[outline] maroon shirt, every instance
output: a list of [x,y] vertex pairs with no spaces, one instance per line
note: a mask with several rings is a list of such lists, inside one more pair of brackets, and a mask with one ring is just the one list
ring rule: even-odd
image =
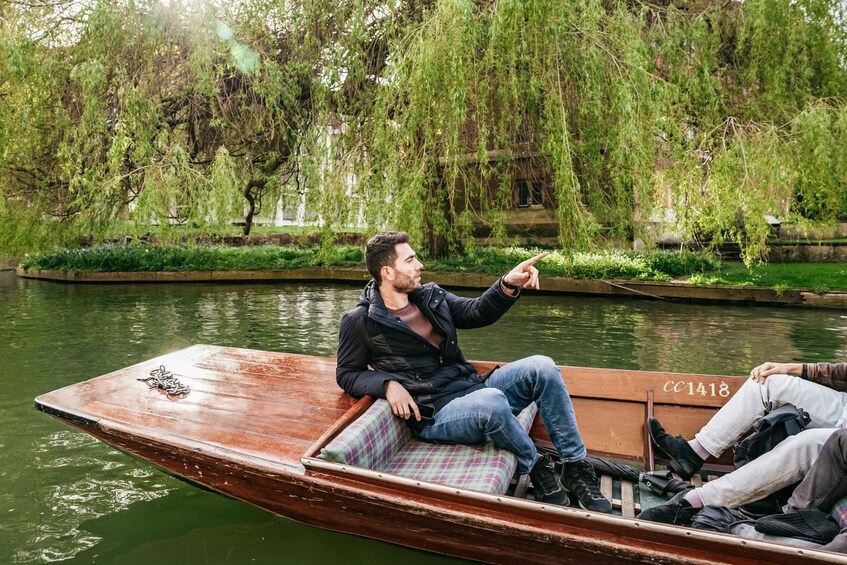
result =
[[417,306],[410,302],[408,305],[398,310],[387,308],[389,314],[403,321],[411,329],[432,344],[434,347],[439,348],[443,338],[433,327],[430,321],[425,317]]

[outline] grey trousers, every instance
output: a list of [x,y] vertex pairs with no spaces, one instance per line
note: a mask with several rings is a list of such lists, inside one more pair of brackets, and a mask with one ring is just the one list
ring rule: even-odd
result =
[[[818,457],[805,477],[790,498],[784,510],[807,508],[817,508],[827,513],[831,511],[835,503],[847,495],[847,429],[835,430],[825,443]],[[841,553],[847,553],[847,529],[842,529],[832,542],[820,548]]]

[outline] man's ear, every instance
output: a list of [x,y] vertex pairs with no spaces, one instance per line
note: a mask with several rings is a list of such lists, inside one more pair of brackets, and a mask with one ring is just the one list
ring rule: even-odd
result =
[[395,271],[389,266],[384,266],[380,270],[381,278],[385,280],[394,281]]

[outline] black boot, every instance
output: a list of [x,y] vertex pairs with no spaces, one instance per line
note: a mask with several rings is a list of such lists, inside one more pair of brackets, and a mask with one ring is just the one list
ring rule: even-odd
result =
[[612,506],[609,500],[604,497],[599,488],[599,483],[593,467],[585,460],[564,463],[561,478],[562,485],[570,492],[575,495],[581,507],[587,510],[608,513],[612,513]]
[[703,459],[699,456],[682,436],[672,436],[666,432],[657,419],[648,418],[648,432],[653,443],[671,459],[671,468],[686,480],[700,470],[704,463]]
[[535,497],[537,501],[559,505],[569,505],[569,500],[555,472],[554,464],[550,455],[545,454],[537,457],[535,465],[529,472],[530,479],[535,491]]
[[683,498],[691,489],[680,492],[664,504],[658,505],[648,509],[637,515],[636,519],[675,525],[690,525],[693,518],[701,509],[692,507],[690,503]]

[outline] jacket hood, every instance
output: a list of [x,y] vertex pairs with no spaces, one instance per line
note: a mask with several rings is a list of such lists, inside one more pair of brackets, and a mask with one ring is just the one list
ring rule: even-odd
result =
[[359,298],[357,306],[369,307],[377,300],[382,304],[382,299],[378,292],[375,279],[371,279],[364,288]]

